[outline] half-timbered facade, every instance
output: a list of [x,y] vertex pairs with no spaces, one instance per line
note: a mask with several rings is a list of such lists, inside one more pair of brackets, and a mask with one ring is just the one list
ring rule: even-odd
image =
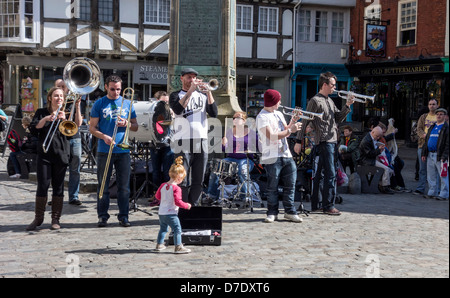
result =
[[[167,68],[169,48],[170,22],[170,0],[0,0],[0,64],[2,101],[6,103],[20,103],[24,112],[32,112],[44,104],[47,90],[53,85],[55,80],[62,77],[64,65],[74,57],[81,56],[93,59],[100,66],[104,77],[113,73],[121,76],[125,86],[132,86],[136,91],[136,99],[147,100],[157,91],[167,89]],[[236,5],[236,27],[237,93],[242,109],[259,107],[262,92],[269,87],[279,89],[285,98],[289,98],[290,88],[289,79],[292,66],[292,37],[293,9],[296,2],[292,0],[260,1],[245,1],[237,0]],[[25,83],[31,79],[32,89],[24,89]],[[90,95],[95,97],[100,92]]]

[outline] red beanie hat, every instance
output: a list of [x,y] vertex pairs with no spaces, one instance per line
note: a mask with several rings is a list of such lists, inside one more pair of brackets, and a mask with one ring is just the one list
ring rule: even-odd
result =
[[276,90],[272,89],[268,89],[264,94],[264,106],[267,107],[271,107],[277,104],[281,99],[281,94]]

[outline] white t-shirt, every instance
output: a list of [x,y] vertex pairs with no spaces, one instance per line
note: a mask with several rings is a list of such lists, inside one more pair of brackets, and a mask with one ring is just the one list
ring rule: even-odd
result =
[[[261,153],[262,151],[261,162],[263,164],[269,164],[275,162],[278,157],[292,157],[291,153],[288,146],[287,138],[285,138],[278,140],[276,134],[284,130],[284,127],[287,125],[283,114],[279,111],[269,112],[263,109],[258,115],[256,119],[258,134],[261,144]],[[268,126],[271,128],[273,135],[270,141],[266,136],[261,130]]]
[[[206,110],[206,107],[208,103],[208,97],[204,94],[198,91],[194,91],[182,115],[175,115],[174,124],[173,126],[176,132],[173,137],[174,140],[185,139],[208,139],[208,122]],[[178,98],[182,99],[187,92],[182,89],[178,94]]]

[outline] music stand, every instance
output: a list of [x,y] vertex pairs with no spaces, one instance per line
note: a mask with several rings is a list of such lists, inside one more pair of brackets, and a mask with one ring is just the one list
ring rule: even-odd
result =
[[[136,143],[134,139],[132,143],[133,169],[133,184],[134,192],[133,196],[129,199],[130,207],[134,212],[139,211],[151,216],[154,214],[147,211],[139,208],[137,202],[145,187],[146,194],[148,197],[148,190],[149,182],[152,186],[157,188],[157,186],[153,184],[153,182],[149,180],[149,168],[148,164],[149,160],[149,156],[150,142],[137,142]],[[137,176],[136,169],[137,164],[136,161],[136,156],[140,154],[144,156],[145,180],[136,192],[136,174]]]

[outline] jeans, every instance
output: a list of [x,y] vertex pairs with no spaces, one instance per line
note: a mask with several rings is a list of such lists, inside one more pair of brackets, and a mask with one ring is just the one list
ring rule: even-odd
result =
[[[103,195],[102,199],[97,198],[97,213],[99,219],[108,220],[110,216],[108,213],[110,202],[109,184],[113,166],[114,166],[116,174],[117,196],[117,202],[119,210],[118,219],[120,221],[124,219],[128,219],[129,207],[130,185],[130,171],[131,162],[129,153],[113,153],[111,156],[110,163],[106,178]],[[98,177],[97,195],[99,194],[108,156],[108,153],[97,152],[97,179]]]
[[[440,177],[441,161],[437,159],[437,153],[433,153],[429,152],[426,162],[427,166],[427,179],[429,187],[428,192],[428,196],[438,196],[442,198],[449,198],[449,183],[448,177]],[[440,190],[438,189],[440,184]]]
[[[237,163],[238,167],[238,173],[239,181],[242,185],[240,192],[242,193],[240,197],[244,199],[248,188],[247,183],[243,182],[247,179],[247,159],[224,158],[224,160],[229,162],[233,162]],[[209,180],[208,189],[208,193],[211,197],[215,199],[219,198],[221,189],[219,186],[219,176],[212,172],[211,172]],[[254,162],[249,159],[249,167],[248,171],[249,173],[253,170],[254,166]]]
[[[156,191],[159,186],[164,182],[166,182],[170,180],[169,174],[169,170],[171,166],[174,162],[174,152],[172,151],[170,146],[166,147],[162,147],[157,149],[155,148],[151,148],[150,151],[152,166],[152,181],[154,185]],[[162,166],[162,172],[160,171]]]
[[[316,210],[322,207],[325,212],[326,211],[334,208],[336,195],[336,183],[335,154],[335,150],[336,144],[334,143],[321,142],[317,147],[314,169],[313,189],[311,199],[311,206],[312,210]],[[322,200],[319,200],[321,196]]]
[[78,196],[80,183],[80,175],[81,157],[82,151],[81,138],[71,138],[70,141],[70,159],[68,169],[69,167],[69,179],[68,188],[69,202],[76,200],[78,200]]
[[181,245],[182,243],[181,236],[182,230],[178,215],[174,214],[172,215],[159,215],[160,227],[160,229],[157,238],[157,244],[163,244],[164,242],[165,236],[168,231],[169,226],[172,229],[173,233],[174,245]]
[[419,169],[419,180],[416,190],[421,192],[424,193],[425,193],[425,191],[427,183],[427,162],[422,161],[421,156],[422,152],[422,148],[418,148]]
[[18,155],[23,154],[25,154],[21,151],[15,152],[10,151],[10,158],[13,165],[14,166],[15,174],[22,174],[20,164],[17,158]]
[[267,200],[268,208],[267,215],[278,215],[279,211],[279,204],[278,200],[279,194],[278,189],[280,186],[283,190],[282,195],[282,202],[286,214],[297,214],[294,204],[295,194],[295,186],[297,175],[297,170],[296,165],[292,158],[286,158],[278,157],[274,163],[268,164],[265,165],[267,176]]

